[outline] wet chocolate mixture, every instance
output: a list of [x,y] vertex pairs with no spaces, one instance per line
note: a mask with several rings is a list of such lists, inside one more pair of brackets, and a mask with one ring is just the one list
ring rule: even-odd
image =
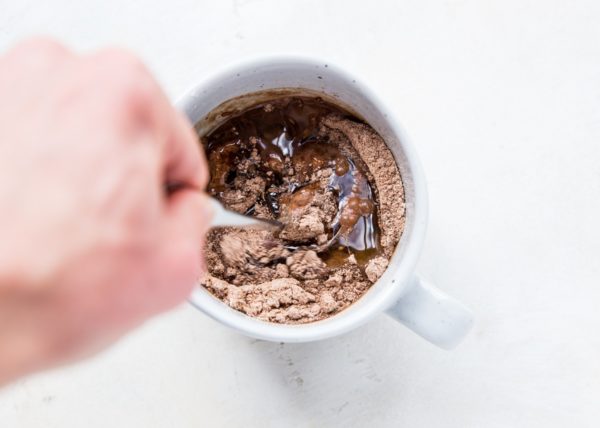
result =
[[285,226],[279,232],[222,228],[211,231],[207,243],[208,275],[200,281],[206,288],[229,305],[249,315],[273,322],[298,323],[314,321],[333,315],[357,300],[382,274],[401,234],[404,222],[404,206],[402,182],[393,157],[378,134],[347,112],[318,98],[306,97],[285,97],[254,106],[228,120],[202,139],[210,166],[209,192],[231,210],[260,218],[275,219]]

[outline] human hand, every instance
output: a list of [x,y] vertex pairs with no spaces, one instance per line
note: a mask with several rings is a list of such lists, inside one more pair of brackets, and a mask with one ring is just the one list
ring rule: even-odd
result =
[[[90,55],[76,55],[54,41],[40,39],[22,43],[0,58],[0,248],[0,384],[16,376],[51,365],[99,348],[150,316],[170,308],[185,299],[202,270],[202,243],[210,221],[211,213],[202,191],[208,181],[206,164],[190,125],[171,105],[148,71],[134,56],[121,50],[109,49]],[[173,193],[164,190],[173,183],[177,189]]]

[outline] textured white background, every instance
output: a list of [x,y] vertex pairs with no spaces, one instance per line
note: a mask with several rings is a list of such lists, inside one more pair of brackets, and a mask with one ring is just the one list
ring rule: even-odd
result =
[[286,345],[254,341],[234,334],[187,306],[152,321],[103,354],[77,366],[32,377],[0,391],[0,426],[5,427],[272,427],[374,426],[433,427],[599,427],[600,419],[600,1],[522,1],[492,0],[412,1],[123,0],[83,1],[54,0],[0,0],[0,50],[34,32],[54,35],[83,51],[114,43],[132,48],[144,58],[173,98],[218,66],[255,54],[281,52],[317,55],[359,74],[392,105],[413,138],[427,173],[431,204],[431,221],[420,272],[475,309],[475,330],[458,350],[449,353],[434,348],[384,316],[345,336],[314,344]]

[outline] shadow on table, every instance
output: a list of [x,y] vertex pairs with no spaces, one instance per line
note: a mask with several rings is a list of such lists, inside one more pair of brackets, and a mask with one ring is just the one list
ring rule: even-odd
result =
[[278,393],[289,398],[286,402],[290,411],[296,412],[305,416],[307,420],[336,418],[336,422],[359,415],[366,416],[370,412],[392,405],[397,406],[401,404],[402,396],[410,392],[403,389],[403,372],[411,368],[406,364],[409,360],[404,345],[396,323],[382,315],[366,325],[345,335],[322,341],[300,344],[275,343],[248,339],[248,352],[256,352],[259,356],[258,360],[267,366],[263,372],[267,376],[274,376],[269,383],[270,388],[279,388]]

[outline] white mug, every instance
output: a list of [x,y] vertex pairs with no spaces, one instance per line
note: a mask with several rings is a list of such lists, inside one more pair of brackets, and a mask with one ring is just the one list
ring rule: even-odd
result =
[[367,87],[341,69],[325,62],[303,58],[279,56],[240,63],[221,71],[188,91],[176,104],[188,117],[201,133],[224,119],[214,111],[229,112],[245,108],[244,100],[253,100],[243,96],[262,91],[275,91],[281,88],[291,88],[322,93],[324,98],[345,107],[366,121],[381,135],[393,154],[398,165],[404,185],[406,204],[405,228],[387,269],[375,284],[355,303],[332,317],[312,323],[293,325],[270,323],[246,315],[231,308],[200,286],[195,288],[189,300],[196,307],[216,320],[248,336],[265,340],[281,342],[306,342],[332,337],[356,328],[383,311],[432,343],[446,349],[454,348],[469,331],[473,322],[471,312],[462,304],[421,279],[414,271],[424,239],[428,214],[427,190],[423,173],[415,152],[407,136],[393,114]]

